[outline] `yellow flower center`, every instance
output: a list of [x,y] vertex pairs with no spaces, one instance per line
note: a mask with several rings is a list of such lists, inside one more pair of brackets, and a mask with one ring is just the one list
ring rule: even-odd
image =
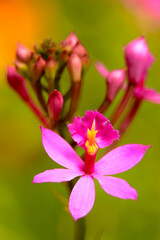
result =
[[90,131],[88,128],[87,132],[87,136],[88,140],[87,140],[85,145],[86,145],[87,150],[88,154],[93,155],[97,152],[98,147],[95,141],[96,133],[97,135],[98,130],[95,130],[95,120],[94,120]]

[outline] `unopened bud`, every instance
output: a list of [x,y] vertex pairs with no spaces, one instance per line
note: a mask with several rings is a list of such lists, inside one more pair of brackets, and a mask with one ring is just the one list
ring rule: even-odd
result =
[[118,92],[122,87],[125,79],[125,70],[123,69],[118,69],[120,70],[115,70],[108,73],[107,80],[107,94],[106,98],[111,102],[112,102]]
[[127,45],[124,50],[126,62],[128,69],[128,78],[130,82],[136,85],[146,77],[147,73],[148,70],[152,63],[153,63],[154,59],[153,55],[150,53],[144,37],[140,37],[140,38],[134,40]]
[[43,75],[46,63],[44,59],[40,56],[39,56],[37,60],[33,66],[32,71],[33,82],[35,82],[39,81],[42,76]]
[[84,68],[89,66],[90,62],[87,51],[86,50],[82,44],[80,43],[79,43],[74,47],[73,52],[74,53],[75,53],[81,58],[82,64]]
[[66,50],[70,51],[77,45],[79,41],[78,38],[74,32],[72,32],[66,39],[63,43],[62,41],[62,47],[63,45],[66,49]]
[[81,80],[82,70],[82,62],[80,58],[77,54],[73,53],[70,57],[68,62],[67,65],[68,70],[73,81],[74,82],[79,82]]
[[55,75],[57,68],[57,63],[52,56],[49,56],[49,57],[46,62],[45,69],[45,74],[48,79],[52,79],[56,76]]
[[30,99],[29,94],[27,88],[25,84],[25,82],[24,78],[19,75],[15,68],[16,67],[8,66],[7,69],[7,79],[9,84],[20,96],[23,100],[27,102]]
[[32,52],[29,50],[31,49],[29,49],[20,43],[17,44],[17,48],[16,55],[18,60],[22,62],[27,63],[29,62],[32,56]]
[[63,97],[61,93],[59,91],[55,90],[51,93],[50,93],[47,104],[48,112],[50,119],[54,121],[55,122],[57,122],[59,119],[63,106]]
[[28,77],[29,76],[28,67],[26,64],[21,62],[17,60],[15,60],[15,65],[17,72],[21,75],[25,77]]

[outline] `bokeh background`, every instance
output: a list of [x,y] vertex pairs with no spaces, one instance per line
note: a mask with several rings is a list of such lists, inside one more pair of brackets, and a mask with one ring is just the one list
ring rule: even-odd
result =
[[[111,70],[125,66],[123,52],[123,46],[133,39],[145,34],[150,49],[157,59],[149,72],[148,81],[148,86],[153,87],[160,91],[160,0],[154,0],[118,0],[40,0],[0,0],[0,124],[1,128],[0,135],[0,240],[50,240],[73,239],[73,221],[70,215],[64,210],[63,206],[57,199],[54,194],[57,190],[68,199],[68,193],[63,185],[51,183],[32,185],[33,176],[38,173],[47,169],[54,168],[55,164],[49,158],[42,147],[39,123],[26,106],[14,92],[7,86],[5,69],[7,64],[12,64],[15,56],[16,45],[18,41],[31,48],[34,42],[40,43],[46,37],[52,38],[56,41],[60,41],[66,38],[73,29],[88,51],[91,61],[91,65],[86,75],[82,97],[77,114],[83,115],[87,109],[94,109],[98,107],[103,99],[105,92],[105,82],[96,71],[94,65],[94,60],[100,60]],[[120,176],[129,182],[131,186],[137,189],[139,196],[137,202],[115,198],[107,195],[96,182],[96,199],[94,207],[87,217],[87,228],[86,239],[117,240],[160,240],[160,176],[159,172],[160,166],[160,106],[144,102],[135,120],[130,128],[123,138],[120,144],[134,143],[151,144],[152,148],[147,153],[143,160],[136,167]],[[107,116],[110,117],[111,108]]]

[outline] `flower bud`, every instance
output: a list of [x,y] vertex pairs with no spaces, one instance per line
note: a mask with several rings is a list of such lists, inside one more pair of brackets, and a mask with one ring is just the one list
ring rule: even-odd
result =
[[27,63],[29,62],[32,56],[32,52],[26,47],[20,43],[17,44],[17,48],[16,55],[18,60],[22,62]]
[[28,91],[26,86],[25,83],[24,79],[19,75],[15,68],[16,67],[8,66],[7,69],[7,79],[9,84],[20,96],[23,100],[27,102],[30,99]]
[[21,75],[25,77],[28,75],[28,68],[26,64],[17,60],[15,60],[15,65],[17,72]]
[[55,90],[51,93],[50,93],[47,104],[48,112],[50,119],[54,121],[55,122],[57,122],[58,121],[62,110],[63,104],[63,97],[61,93],[59,91]]
[[79,41],[78,38],[74,32],[71,32],[71,33],[64,42],[64,45],[67,46],[68,46],[72,49],[76,46]]
[[49,56],[46,62],[45,69],[45,74],[48,79],[52,79],[56,76],[55,75],[57,68],[57,63],[52,56]]
[[147,72],[148,70],[152,63],[153,63],[154,59],[153,55],[150,53],[144,37],[140,37],[140,38],[134,40],[127,45],[124,50],[126,63],[128,68],[128,76],[129,82],[130,82],[136,85],[141,81],[145,82],[144,81],[145,76],[146,78]]
[[82,62],[83,67],[88,67],[88,66],[90,62],[87,51],[86,50],[82,44],[80,43],[78,43],[74,48],[72,52],[77,54],[80,58]]
[[112,102],[119,90],[121,89],[125,79],[125,70],[123,69],[118,69],[120,70],[115,70],[108,73],[107,80],[107,96],[106,96],[109,101]]
[[77,54],[73,53],[70,57],[68,61],[67,66],[68,70],[73,81],[74,82],[79,82],[81,80],[82,70],[82,62],[80,58]]
[[40,56],[39,56],[37,60],[33,66],[32,71],[33,82],[35,82],[39,81],[42,76],[43,75],[46,63],[44,59]]

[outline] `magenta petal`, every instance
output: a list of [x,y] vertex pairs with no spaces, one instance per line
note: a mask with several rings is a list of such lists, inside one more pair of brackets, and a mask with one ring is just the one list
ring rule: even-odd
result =
[[138,99],[143,99],[148,101],[151,102],[158,104],[160,104],[160,93],[156,92],[154,89],[144,88],[135,88],[134,93],[134,97]]
[[85,143],[87,139],[87,131],[86,126],[85,128],[83,121],[82,123],[81,117],[75,118],[77,117],[74,117],[73,122],[70,124],[68,124],[68,128],[74,141],[76,141],[78,145],[84,148],[85,148]]
[[148,146],[137,144],[129,144],[127,145],[121,146],[113,150],[100,159],[95,165],[95,173],[99,174],[100,175],[110,175],[120,173],[125,171],[135,166],[143,157],[146,151],[150,146]]
[[51,170],[47,170],[41,173],[37,174],[34,178],[33,183],[37,183],[50,182],[60,182],[69,181],[75,178],[76,177],[80,176],[84,174],[82,171],[78,170],[61,169],[53,169]]
[[42,135],[42,139],[43,145],[45,150],[52,160],[61,165],[64,167],[71,169],[83,169],[84,163],[82,160],[73,149],[64,139],[54,132],[48,129],[41,127]]
[[108,176],[107,177],[105,176],[94,175],[94,176],[99,182],[103,190],[107,193],[115,197],[121,198],[124,199],[129,199],[136,200],[138,195],[137,196],[137,191],[128,184],[125,180],[114,177]]
[[82,117],[82,121],[83,121],[85,126],[87,129],[91,129],[94,119],[95,121],[95,130],[99,130],[98,131],[102,129],[107,122],[108,121],[106,117],[105,118],[102,113],[101,115],[96,109],[94,112],[90,110],[91,111],[86,111],[85,115],[86,116]]
[[108,71],[104,65],[100,62],[96,62],[95,65],[96,68],[99,73],[105,78],[107,78],[109,72]]
[[99,130],[96,136],[96,141],[99,147],[100,148],[104,148],[108,146],[113,143],[114,140],[118,140],[119,138],[119,132],[118,130],[114,130],[111,124],[110,125],[110,121],[108,121],[106,125],[105,125],[100,132]]
[[95,198],[95,187],[93,178],[89,175],[84,175],[78,180],[71,193],[69,201],[69,208],[70,212],[76,222],[77,218],[78,219],[83,217],[89,213],[92,208],[94,204]]

